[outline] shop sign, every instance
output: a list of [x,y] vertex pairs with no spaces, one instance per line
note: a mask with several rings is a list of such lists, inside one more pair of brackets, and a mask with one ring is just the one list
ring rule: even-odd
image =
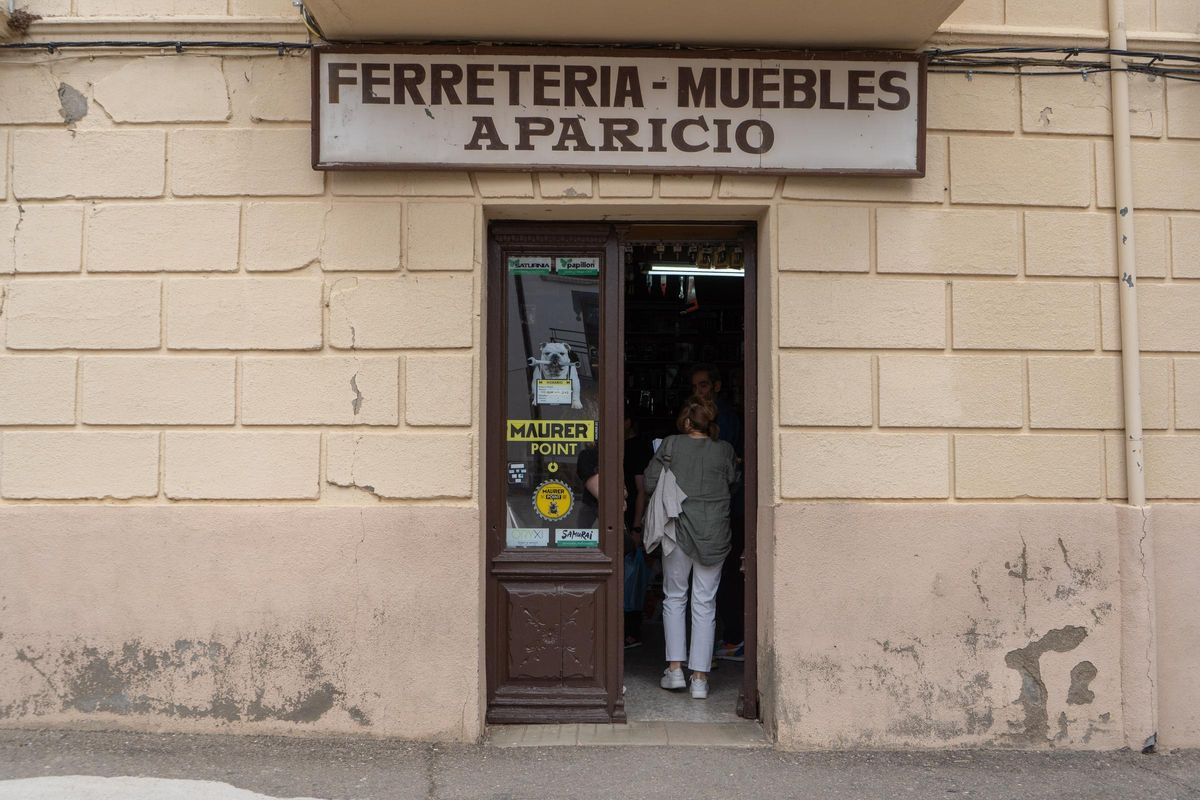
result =
[[583,48],[381,47],[335,45],[316,48],[313,60],[313,164],[318,169],[418,168],[527,169],[702,172],[837,173],[918,177],[924,175],[925,61],[920,55],[899,53],[660,51]]

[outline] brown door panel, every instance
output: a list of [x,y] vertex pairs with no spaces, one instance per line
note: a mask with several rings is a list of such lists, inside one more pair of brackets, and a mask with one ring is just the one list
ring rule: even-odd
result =
[[605,584],[522,582],[501,583],[501,613],[505,618],[508,637],[508,654],[501,677],[504,685],[526,681],[544,685],[586,685],[602,687],[603,664],[598,662],[604,651],[604,644],[596,635],[604,632]]

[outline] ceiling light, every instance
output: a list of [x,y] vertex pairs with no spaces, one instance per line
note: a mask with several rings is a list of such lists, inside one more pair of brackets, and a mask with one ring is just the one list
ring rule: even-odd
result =
[[688,263],[651,263],[648,274],[653,275],[706,277],[744,277],[745,271],[741,268],[707,268]]

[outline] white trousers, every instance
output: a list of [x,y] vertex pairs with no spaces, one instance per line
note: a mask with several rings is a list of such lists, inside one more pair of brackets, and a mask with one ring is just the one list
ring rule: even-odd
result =
[[[694,562],[680,547],[675,547],[671,553],[663,557],[665,599],[662,607],[666,644],[666,658],[668,662],[685,660],[692,671],[709,673],[713,655],[715,628],[715,599],[721,577],[722,563],[706,566]],[[690,655],[688,650],[685,617],[689,574],[692,578],[691,614],[692,618]]]

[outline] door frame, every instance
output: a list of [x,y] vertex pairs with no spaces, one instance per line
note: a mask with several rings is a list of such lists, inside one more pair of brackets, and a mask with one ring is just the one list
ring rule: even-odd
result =
[[[596,717],[597,708],[569,708],[558,704],[512,713],[494,707],[502,631],[495,565],[503,560],[498,544],[507,494],[498,476],[504,475],[506,452],[497,432],[507,416],[504,382],[506,377],[507,317],[501,236],[545,240],[548,249],[563,249],[563,241],[604,239],[605,267],[599,292],[601,326],[600,439],[622,427],[614,422],[623,418],[625,314],[625,291],[624,234],[634,224],[708,227],[733,225],[741,228],[740,242],[746,259],[743,292],[744,415],[743,425],[745,576],[744,628],[745,640],[743,679],[737,703],[738,716],[756,720],[761,715],[758,679],[758,437],[758,243],[759,222],[750,220],[571,222],[494,219],[485,228],[487,258],[484,267],[486,360],[484,393],[486,454],[483,478],[485,551],[485,710],[488,723],[624,722],[623,571],[621,536],[616,534],[615,521],[624,520],[621,511],[623,480],[602,480],[600,502],[603,546],[594,555],[595,565],[579,565],[577,555],[546,553],[535,570],[548,578],[596,575],[610,568],[603,658],[608,679],[606,719]],[[612,446],[600,449],[600,474],[622,475],[623,448]]]

